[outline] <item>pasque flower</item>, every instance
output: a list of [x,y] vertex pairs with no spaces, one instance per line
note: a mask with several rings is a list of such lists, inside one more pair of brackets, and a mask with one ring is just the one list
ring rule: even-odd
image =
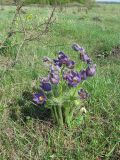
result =
[[71,60],[68,60],[66,64],[67,68],[72,69],[74,68],[75,62]]
[[44,78],[39,82],[41,82],[40,86],[42,90],[43,88],[43,90],[48,92],[52,90],[52,86],[51,83],[50,83],[48,78]]
[[80,83],[81,79],[80,74],[74,71],[70,71],[70,72],[64,74],[63,77],[68,83],[69,86],[75,87]]
[[87,53],[85,53],[85,49],[81,47],[77,44],[73,44],[72,47],[74,50],[79,52],[80,54],[80,59],[85,62],[87,62],[88,65],[91,61],[91,60]]
[[72,46],[73,50],[78,51],[84,53],[85,49],[84,51],[84,48],[83,48],[77,44],[73,44]]
[[58,84],[60,79],[59,77],[60,76],[54,73],[51,73],[50,76],[50,80],[52,84]]
[[53,84],[58,84],[60,80],[59,73],[58,71],[53,69],[52,67],[49,75],[50,82]]
[[61,67],[62,65],[67,63],[68,59],[68,57],[61,51],[59,52],[58,53],[58,59],[55,59],[53,60],[55,65]]
[[87,67],[86,71],[86,75],[89,77],[91,77],[95,75],[96,73],[96,64],[94,64],[92,65]]
[[[85,49],[81,47],[77,44],[73,44],[72,48],[76,51],[77,51],[80,56],[79,59],[80,59],[84,62],[86,62],[86,69],[82,69],[78,71],[74,68],[79,69],[83,63],[82,63],[77,67],[75,65],[76,63],[71,59],[63,52],[62,51],[58,52],[57,58],[55,59],[51,59],[47,57],[44,57],[43,62],[45,63],[49,70],[48,75],[46,78],[42,78],[40,81],[40,92],[34,94],[33,97],[33,101],[38,104],[42,106],[46,103],[46,107],[50,108],[52,114],[55,121],[58,125],[63,126],[66,122],[67,126],[71,126],[71,122],[73,118],[74,112],[74,106],[77,106],[76,107],[81,105],[81,100],[86,100],[89,96],[88,92],[83,89],[79,90],[79,86],[82,86],[82,82],[88,78],[88,77],[92,77],[96,72],[96,65],[92,63],[91,59],[87,53],[86,53]],[[86,112],[85,107],[80,110],[81,113]],[[78,95],[77,97],[76,95],[76,91]]]
[[53,59],[55,67],[56,66],[61,67],[62,66],[62,62],[61,61],[57,59]]
[[36,93],[32,96],[35,96],[33,97],[33,101],[34,101],[38,104],[42,104],[40,105],[45,104],[46,100],[46,97],[42,91],[39,92],[41,93]]
[[58,59],[61,60],[68,59],[68,57],[67,54],[66,56],[64,52],[60,51],[58,53]]
[[78,94],[81,100],[82,99],[86,99],[90,96],[89,95],[84,89],[80,89],[78,92]]
[[91,60],[87,53],[80,53],[80,59],[85,62],[87,62],[87,64],[91,63]]
[[67,64],[68,60],[68,56],[66,56],[61,50],[58,54],[58,60],[63,64]]
[[61,67],[63,65],[67,66],[69,69],[73,69],[75,64],[75,62],[71,60],[70,60],[68,56],[64,54],[65,53],[61,51],[59,52],[58,53],[58,59],[55,59],[53,60],[55,65]]
[[87,78],[86,70],[81,70],[79,74],[80,74],[81,80],[86,80]]

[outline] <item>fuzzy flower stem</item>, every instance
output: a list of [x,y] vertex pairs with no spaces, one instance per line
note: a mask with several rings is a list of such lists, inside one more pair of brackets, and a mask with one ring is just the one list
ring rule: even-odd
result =
[[77,86],[74,90],[72,97],[74,97],[76,92],[78,89],[78,88]]
[[53,115],[57,124],[59,123],[59,120],[56,108],[56,106],[53,106],[53,114],[55,115]]
[[65,122],[68,126],[69,127],[70,127],[71,117],[70,119],[69,112],[70,108],[68,107],[66,107],[65,110]]
[[63,89],[63,79],[62,75],[63,77],[64,66],[63,66],[60,73],[61,85],[60,84],[61,90],[60,94],[62,95]]
[[58,108],[57,107],[59,118],[59,125],[62,126],[63,126],[63,121],[62,108],[61,106],[57,106]]

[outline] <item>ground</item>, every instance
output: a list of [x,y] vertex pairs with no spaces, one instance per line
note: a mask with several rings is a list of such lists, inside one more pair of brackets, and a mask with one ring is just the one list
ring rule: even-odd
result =
[[[105,5],[101,4],[94,7],[86,13],[87,12],[76,7],[72,7],[64,8],[63,11],[57,10],[55,14],[56,20],[51,27],[51,32],[46,35],[39,41],[33,41],[24,46],[23,47],[18,56],[18,61],[13,66],[14,59],[14,55],[9,54],[13,51],[0,55],[0,78],[1,76],[0,90],[0,160],[18,160],[22,159],[27,160],[77,160],[116,160],[120,158],[119,138],[120,98],[120,46],[119,48],[120,42],[120,5]],[[87,110],[87,112],[82,121],[77,127],[60,129],[54,124],[49,121],[49,114],[44,110],[31,105],[29,100],[34,84],[38,85],[39,77],[44,74],[45,69],[43,67],[41,61],[43,56],[53,57],[56,51],[62,50],[74,58],[76,53],[71,49],[71,45],[75,42],[84,47],[97,65],[97,73],[95,77],[86,81],[84,86],[90,93],[90,99],[84,104]],[[13,17],[15,8],[13,7],[4,6],[4,10],[0,10],[0,41],[2,42],[6,36]],[[36,23],[46,18],[51,11],[51,7],[40,8],[36,7],[27,7],[22,9],[24,10],[23,18],[29,17],[29,23]],[[11,40],[14,42],[18,41],[20,37],[16,36]]]

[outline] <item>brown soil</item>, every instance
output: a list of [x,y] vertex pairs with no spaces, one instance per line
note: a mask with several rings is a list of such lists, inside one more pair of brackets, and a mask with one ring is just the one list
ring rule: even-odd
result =
[[120,45],[115,46],[112,50],[111,55],[114,56],[120,56]]

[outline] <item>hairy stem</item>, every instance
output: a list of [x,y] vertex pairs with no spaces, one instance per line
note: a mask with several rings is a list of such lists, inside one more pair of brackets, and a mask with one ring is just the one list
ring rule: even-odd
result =
[[57,109],[58,111],[59,121],[59,125],[62,126],[63,126],[64,122],[63,124],[63,120],[62,107],[60,106],[59,105]]
[[66,107],[64,111],[65,113],[64,112],[65,116],[65,123],[68,124],[66,125],[70,127],[71,118],[69,114],[70,112],[69,113],[70,108],[68,107]]
[[53,108],[53,115],[56,122],[58,124],[59,121],[56,109],[56,106],[53,106],[52,110]]

